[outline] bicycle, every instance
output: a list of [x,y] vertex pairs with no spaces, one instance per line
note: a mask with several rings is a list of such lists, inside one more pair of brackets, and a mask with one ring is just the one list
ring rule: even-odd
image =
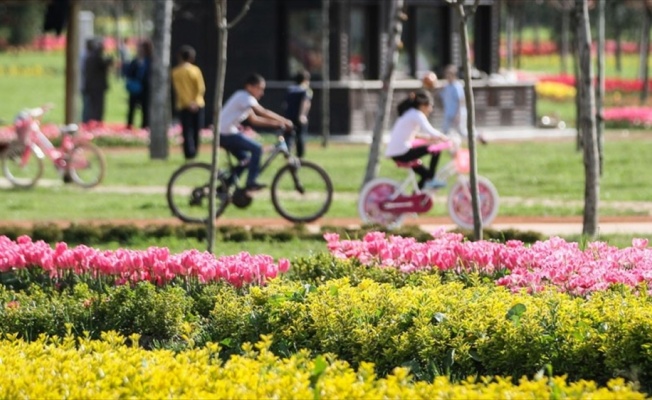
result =
[[7,180],[16,187],[25,188],[32,188],[42,176],[44,171],[44,161],[46,157],[52,161],[56,169],[64,181],[69,180],[84,188],[91,188],[99,184],[104,178],[106,167],[105,159],[100,149],[90,142],[92,136],[80,134],[77,124],[71,124],[59,127],[59,132],[62,136],[61,144],[57,147],[49,140],[41,130],[41,118],[51,109],[50,105],[23,110],[16,117],[14,122],[17,138],[0,150],[0,157],[3,173]]
[[[439,189],[423,190],[418,187],[416,174],[411,168],[421,163],[421,159],[406,163],[396,162],[397,167],[409,169],[408,176],[401,182],[382,177],[374,179],[366,184],[361,191],[358,203],[358,212],[364,223],[384,225],[389,228],[396,228],[400,226],[406,216],[426,213],[433,207],[435,195]],[[442,181],[448,181],[451,177],[455,177],[456,181],[451,188],[447,200],[447,207],[450,218],[462,229],[473,229],[473,214],[470,185],[469,168],[469,156],[468,149],[462,149],[452,142],[444,142],[428,146],[431,153],[449,149],[453,158],[437,173],[435,178]],[[499,199],[497,190],[491,181],[485,177],[478,176],[477,181],[482,221],[486,225],[490,225],[498,213]]]
[[[282,155],[286,161],[277,171],[273,178],[270,189],[272,203],[276,211],[285,219],[294,223],[307,223],[315,221],[327,212],[332,202],[333,188],[330,178],[324,169],[315,163],[292,156],[283,137],[279,135],[277,143],[271,148],[260,169],[261,174],[268,169],[277,156]],[[202,162],[194,162],[182,166],[173,173],[167,185],[167,200],[173,215],[187,223],[206,223],[208,215],[208,197],[210,193],[211,164]],[[246,162],[235,162],[232,155],[226,151],[228,167],[218,173],[216,188],[216,209],[215,218],[219,217],[231,202],[238,208],[247,208],[254,199],[240,182],[239,177],[246,167]]]

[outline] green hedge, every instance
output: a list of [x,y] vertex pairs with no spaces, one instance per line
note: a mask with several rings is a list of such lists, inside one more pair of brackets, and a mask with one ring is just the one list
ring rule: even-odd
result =
[[[362,267],[323,256],[310,259],[322,271],[332,271],[333,278],[321,281],[306,265],[286,277],[273,280],[268,286],[237,289],[221,284],[186,286],[183,282],[158,288],[145,282],[135,286],[107,287],[80,284],[45,287],[33,284],[20,291],[0,286],[0,334],[16,334],[27,340],[35,340],[40,334],[61,335],[69,328],[76,335],[96,338],[112,329],[126,336],[141,334],[141,344],[147,348],[184,349],[189,341],[200,347],[210,341],[222,344],[221,356],[225,359],[240,352],[243,343],[260,341],[261,335],[272,335],[271,349],[278,355],[289,356],[304,348],[315,354],[333,354],[356,367],[367,361],[375,363],[377,374],[384,376],[398,366],[408,366],[416,378],[422,380],[444,375],[456,381],[471,375],[530,376],[547,367],[557,375],[566,374],[570,380],[589,379],[604,384],[610,377],[619,376],[641,382],[645,389],[652,390],[652,303],[645,294],[637,295],[624,289],[595,294],[587,300],[551,291],[536,295],[514,294],[474,276],[468,276],[462,281],[435,272],[416,274],[408,278],[389,271]],[[353,271],[352,277],[334,278],[346,271]]]
[[[34,240],[42,240],[49,243],[54,243],[63,241],[71,245],[81,244],[92,245],[114,242],[129,244],[139,239],[176,237],[177,238],[194,238],[200,240],[206,240],[206,226],[194,224],[152,224],[142,227],[131,224],[71,224],[66,227],[53,223],[37,223],[30,227],[19,225],[0,225],[0,234],[15,240],[22,235],[30,236]],[[416,226],[407,226],[397,230],[388,231],[380,226],[364,226],[360,228],[347,228],[325,225],[316,233],[308,231],[304,225],[298,225],[283,229],[260,227],[245,228],[233,225],[224,225],[216,228],[217,240],[234,242],[257,241],[287,242],[295,239],[322,240],[323,233],[329,232],[338,233],[343,237],[354,238],[362,238],[367,232],[382,231],[405,237],[413,237],[422,242],[432,239],[432,235]],[[530,231],[520,231],[512,229],[502,230],[485,229],[484,239],[502,242],[509,240],[520,240],[525,243],[532,243],[545,239],[541,233]],[[468,238],[472,238],[472,232],[457,230]]]

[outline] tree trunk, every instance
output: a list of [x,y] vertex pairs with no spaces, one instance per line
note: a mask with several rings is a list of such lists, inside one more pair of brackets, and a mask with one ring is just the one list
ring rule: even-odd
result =
[[240,12],[229,24],[227,20],[227,0],[215,0],[216,16],[216,23],[220,40],[216,41],[217,46],[216,53],[218,56],[214,101],[213,122],[213,136],[211,166],[211,178],[209,192],[209,211],[206,223],[207,229],[207,251],[212,254],[214,252],[215,238],[215,217],[216,203],[215,194],[217,190],[217,181],[218,175],[220,138],[219,131],[221,116],[227,61],[228,30],[237,24],[247,13],[253,0],[247,0]]
[[617,74],[620,76],[622,72],[622,42],[623,20],[622,16],[623,10],[623,5],[619,3],[611,3],[612,9],[614,16],[614,30],[615,52],[615,66]]
[[216,21],[218,30],[219,38],[216,42],[217,46],[216,52],[218,56],[216,83],[214,99],[213,126],[213,136],[211,166],[211,172],[212,178],[210,182],[209,197],[209,214],[207,220],[207,250],[210,254],[214,252],[215,238],[215,220],[216,200],[214,194],[217,189],[217,182],[218,174],[220,137],[219,133],[226,70],[228,37],[228,30],[226,18],[226,12],[227,0],[215,0],[216,14]]
[[72,0],[68,9],[68,23],[66,31],[66,62],[65,101],[65,123],[70,124],[76,122],[76,105],[77,93],[79,86],[79,22],[80,0]]
[[[465,98],[467,110],[467,120],[468,142],[470,161],[470,181],[474,226],[474,239],[477,241],[483,239],[483,223],[480,212],[477,179],[477,168],[475,124],[475,110],[473,93],[471,85],[471,74],[470,49],[467,25],[468,18],[472,13],[468,15],[466,13],[463,0],[457,0],[456,7],[459,16],[460,30],[460,38],[462,45],[462,60],[464,73],[465,91]],[[474,10],[478,8],[479,0],[476,0]]]
[[169,103],[170,99],[169,93],[170,79],[169,73],[170,61],[169,57],[171,44],[171,29],[173,0],[157,0],[154,9],[154,30],[152,38],[153,50],[153,58],[151,67],[150,86],[150,139],[149,150],[151,159],[167,159],[169,154],[167,133],[170,119]]
[[582,132],[583,142],[583,151],[585,175],[585,191],[583,225],[583,234],[593,238],[597,234],[598,222],[599,180],[599,170],[598,149],[595,124],[595,115],[593,111],[595,107],[595,98],[593,84],[593,73],[591,59],[591,48],[590,25],[588,7],[588,0],[575,0],[575,7],[577,22],[577,32],[576,39],[582,80],[581,84],[582,88],[580,105],[582,109],[579,126]]
[[519,69],[521,68],[522,55],[523,51],[523,36],[524,14],[523,6],[519,5],[515,8],[516,16],[517,37],[518,49],[516,61],[516,68]]
[[567,60],[569,51],[569,46],[570,14],[568,10],[564,9],[563,8],[562,12],[561,45],[560,63],[561,63],[561,74],[567,74],[568,70],[567,64]]
[[376,118],[373,131],[372,140],[368,162],[363,183],[363,185],[376,177],[378,172],[380,159],[380,151],[384,130],[387,125],[391,109],[393,92],[393,74],[395,66],[398,61],[398,45],[401,39],[404,0],[392,0],[391,14],[389,20],[390,24],[389,29],[390,35],[386,63],[382,79],[383,86],[380,95]]
[[507,4],[506,30],[506,47],[507,69],[512,70],[514,65],[513,60],[513,43],[514,19],[514,13],[513,6]]
[[605,12],[606,0],[598,0],[598,26],[597,73],[597,77],[598,85],[596,93],[596,113],[597,135],[599,162],[599,173],[601,177],[603,173],[603,134],[604,130],[603,107],[605,91]]
[[330,136],[330,52],[330,0],[322,0],[322,86],[322,146],[326,147],[328,144]]
[[650,29],[652,17],[650,9],[647,5],[644,5],[644,17],[643,32],[641,46],[641,79],[643,86],[640,97],[640,104],[643,105],[646,103],[649,92],[648,77],[649,79],[649,65]]

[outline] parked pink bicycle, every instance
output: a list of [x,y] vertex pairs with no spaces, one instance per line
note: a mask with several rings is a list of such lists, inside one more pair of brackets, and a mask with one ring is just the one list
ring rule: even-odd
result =
[[92,135],[80,133],[76,124],[71,124],[60,127],[59,131],[62,135],[60,146],[56,147],[52,143],[41,130],[41,117],[52,108],[48,105],[35,108],[22,110],[16,117],[14,123],[17,139],[0,148],[0,159],[3,173],[7,180],[17,187],[24,188],[32,188],[42,176],[44,171],[44,161],[46,157],[52,161],[56,169],[64,180],[69,180],[84,188],[90,188],[100,184],[104,177],[106,168],[105,159],[100,149],[90,142]]
[[[401,182],[381,177],[372,180],[363,187],[358,202],[358,211],[363,222],[377,224],[392,228],[399,227],[406,216],[426,213],[431,209],[434,203],[434,197],[439,189],[423,190],[418,187],[416,174],[411,168],[422,160],[416,160],[408,163],[397,163],[398,167],[408,169],[409,173],[405,180]],[[444,181],[456,176],[456,181],[450,189],[447,204],[448,212],[453,221],[463,229],[473,229],[473,215],[469,171],[469,156],[468,149],[458,147],[456,143],[451,141],[434,144],[429,147],[430,152],[449,150],[451,154],[451,160],[437,172],[436,179]],[[480,212],[484,224],[489,226],[497,214],[499,203],[498,191],[490,180],[478,175],[477,180],[479,192]]]

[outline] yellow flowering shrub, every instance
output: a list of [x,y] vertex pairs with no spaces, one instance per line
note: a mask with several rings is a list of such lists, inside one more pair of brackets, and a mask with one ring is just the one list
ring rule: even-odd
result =
[[405,368],[397,368],[385,378],[376,377],[372,363],[362,363],[356,371],[344,362],[328,356],[311,357],[307,352],[301,351],[288,358],[279,358],[270,351],[270,337],[265,337],[255,345],[245,344],[242,349],[243,356],[234,356],[224,363],[218,360],[219,346],[214,344],[177,353],[164,350],[149,351],[124,345],[124,338],[114,333],[105,333],[100,341],[83,338],[76,340],[70,336],[49,339],[43,338],[30,343],[10,337],[0,342],[0,397],[16,399],[39,398],[251,398],[398,398],[422,399],[573,398],[645,399],[645,395],[620,379],[611,380],[606,387],[599,387],[593,382],[583,380],[570,383],[563,377],[536,377],[532,379],[523,378],[514,384],[510,378],[499,377],[474,379],[470,378],[454,384],[444,377],[438,377],[431,383],[414,381]]
[[[652,321],[652,305],[646,297],[624,292],[608,291],[583,299],[552,291],[536,295],[511,293],[504,288],[491,285],[466,287],[460,282],[442,283],[439,277],[422,275],[420,285],[407,285],[399,288],[365,279],[353,286],[347,278],[329,281],[318,287],[275,281],[263,288],[253,288],[247,296],[230,295],[212,311],[209,323],[213,341],[220,342],[226,339],[231,346],[257,340],[259,334],[273,334],[272,351],[285,355],[304,347],[318,354],[331,353],[357,367],[366,362],[374,362],[377,374],[384,376],[398,366],[407,366],[418,380],[442,375],[458,380],[472,374],[529,376],[549,365],[555,373],[566,374],[572,381],[584,378],[604,383],[614,375],[628,376],[646,382],[652,375],[652,326],[646,321]],[[631,369],[640,371],[636,376],[622,373]]]
[[558,82],[550,81],[545,81],[541,82],[537,82],[535,88],[537,95],[541,97],[560,101],[574,99],[576,95],[576,88],[567,84]]

